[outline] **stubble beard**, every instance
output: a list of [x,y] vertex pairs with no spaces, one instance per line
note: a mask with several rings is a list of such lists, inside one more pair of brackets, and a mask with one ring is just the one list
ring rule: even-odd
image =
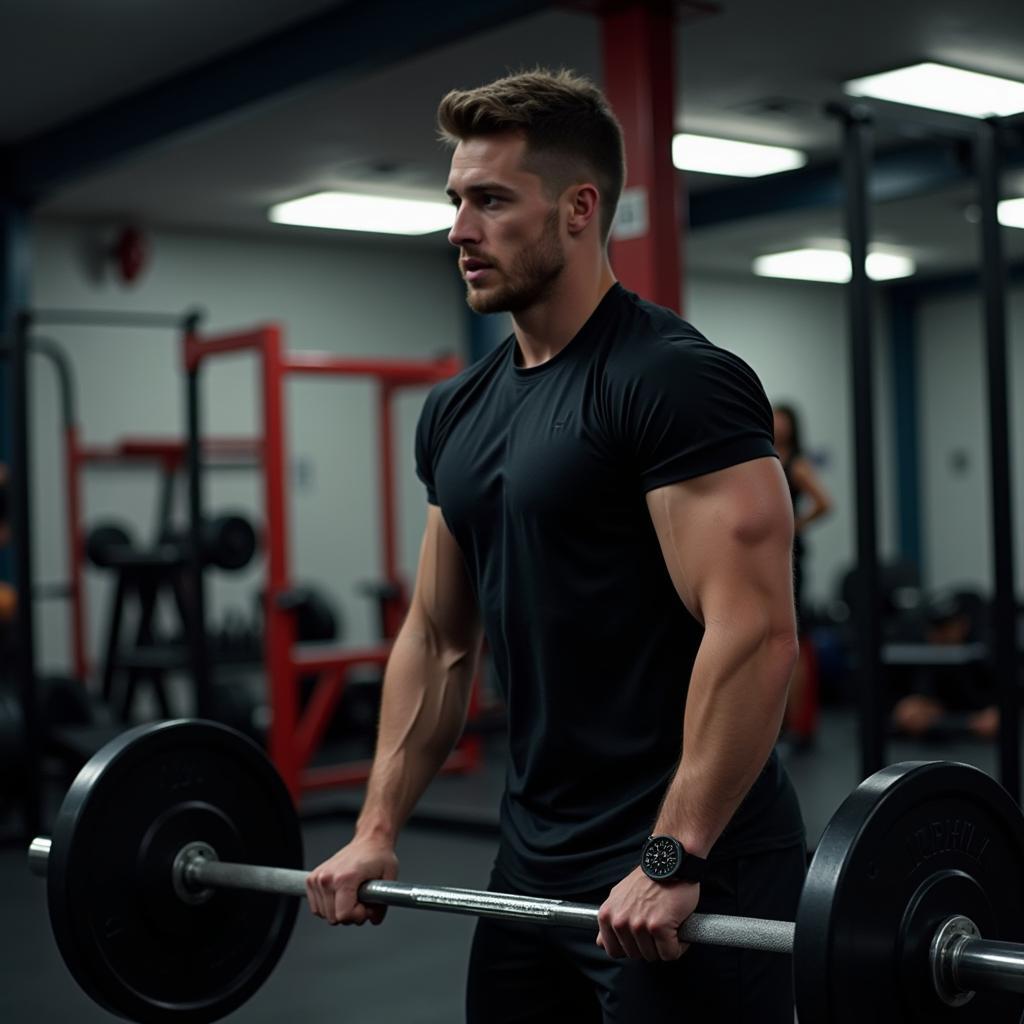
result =
[[555,208],[547,217],[540,237],[536,243],[524,247],[514,258],[503,285],[484,291],[467,287],[467,304],[477,313],[485,314],[501,312],[518,313],[535,305],[547,298],[566,265],[565,253],[560,243],[558,228],[558,212]]

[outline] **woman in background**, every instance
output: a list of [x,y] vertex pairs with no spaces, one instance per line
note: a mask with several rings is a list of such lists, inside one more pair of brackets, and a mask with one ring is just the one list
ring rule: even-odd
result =
[[799,419],[792,405],[779,403],[773,406],[774,445],[782,464],[794,506],[794,541],[793,545],[794,591],[798,631],[801,642],[801,652],[791,681],[785,724],[789,739],[799,748],[812,743],[816,723],[816,696],[808,690],[810,676],[809,667],[813,654],[806,634],[802,603],[803,563],[805,548],[803,535],[808,525],[831,512],[833,502],[809,459],[803,452]]

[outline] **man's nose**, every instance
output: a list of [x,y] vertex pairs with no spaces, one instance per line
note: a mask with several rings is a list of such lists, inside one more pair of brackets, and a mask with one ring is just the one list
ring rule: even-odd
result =
[[462,203],[456,210],[455,220],[448,234],[448,240],[453,246],[460,247],[464,245],[479,242],[479,223],[472,213],[471,209],[468,204]]

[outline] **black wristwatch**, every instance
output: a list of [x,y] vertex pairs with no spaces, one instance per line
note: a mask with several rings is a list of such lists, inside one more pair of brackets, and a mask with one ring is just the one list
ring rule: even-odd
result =
[[703,880],[707,869],[707,860],[686,851],[681,842],[669,835],[652,835],[647,838],[642,846],[641,863],[642,870],[650,878],[658,882],[683,881],[700,884]]

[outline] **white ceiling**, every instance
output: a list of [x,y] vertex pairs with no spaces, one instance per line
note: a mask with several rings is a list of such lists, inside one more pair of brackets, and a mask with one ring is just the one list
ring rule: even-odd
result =
[[[38,208],[42,217],[132,220],[152,225],[279,234],[306,230],[268,224],[267,205],[315,190],[359,182],[438,194],[443,186],[447,156],[433,136],[436,101],[447,89],[486,81],[507,69],[533,65],[567,65],[601,79],[599,20],[590,14],[554,9],[360,77],[328,78],[161,141],[61,189]],[[904,0],[899,4],[868,0],[858,3],[804,0],[726,0],[720,12],[681,21],[677,28],[677,122],[688,130],[804,147],[819,162],[837,159],[839,130],[821,111],[846,79],[928,58],[1012,77],[1024,77],[1024,4],[1019,0]],[[99,0],[3,0],[0,15],[0,141],[15,143],[338,4],[336,0]],[[962,214],[972,197],[969,185],[878,206],[874,212],[875,237],[915,254],[925,272],[965,268],[975,264],[975,231]],[[821,209],[764,215],[694,231],[687,242],[689,266],[743,272],[757,253],[841,236],[840,212]],[[685,186],[697,193],[734,182],[693,173]],[[1024,258],[1024,231],[1005,231],[1011,258]],[[1008,175],[1008,191],[1024,193],[1024,174]],[[444,245],[441,238],[395,244]],[[422,18],[424,4],[410,4]]]

